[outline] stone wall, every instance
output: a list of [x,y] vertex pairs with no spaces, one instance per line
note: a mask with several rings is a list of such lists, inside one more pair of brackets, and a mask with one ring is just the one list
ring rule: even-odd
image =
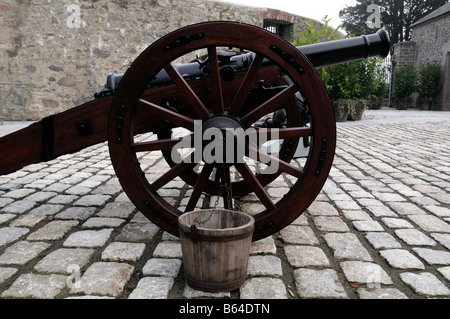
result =
[[450,27],[450,14],[447,14],[445,17],[420,25],[413,29],[412,37],[417,44],[416,55],[416,66],[418,67],[423,64],[430,63],[437,63],[441,66],[442,74],[442,90],[438,102],[441,109],[448,111],[450,111]]
[[421,65],[429,63],[437,63],[441,66],[442,74],[442,91],[438,103],[438,107],[443,110],[450,111],[450,41],[450,14],[447,14],[446,16],[417,25],[413,28],[412,35],[412,41],[399,43],[394,45],[393,64],[394,69],[404,67],[410,65],[414,65],[417,71]]
[[417,44],[416,64],[418,65],[430,62],[437,62],[443,66],[445,63],[445,53],[450,51],[450,13],[446,17],[420,25],[414,28],[412,32],[412,38]]
[[214,1],[198,0],[68,0],[3,0],[0,6],[0,116],[7,120],[38,120],[46,116],[74,107],[92,99],[94,93],[103,87],[108,73],[112,71],[125,72],[130,63],[150,44],[167,33],[183,26],[204,21],[221,20],[229,20],[247,23],[263,27],[264,19],[290,24],[292,29],[304,29],[306,24],[305,18],[274,10],[241,6]]
[[398,43],[393,46],[393,57],[392,61],[393,61],[394,68],[402,68],[407,66],[414,65],[416,60],[416,43],[412,41],[402,42]]

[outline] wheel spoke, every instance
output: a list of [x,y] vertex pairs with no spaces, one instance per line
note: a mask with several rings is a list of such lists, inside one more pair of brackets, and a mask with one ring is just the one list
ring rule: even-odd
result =
[[245,127],[249,127],[253,123],[265,115],[274,111],[279,108],[290,98],[295,97],[295,94],[298,90],[294,84],[293,84],[288,87],[268,100],[241,118],[241,122]]
[[257,76],[261,65],[263,60],[263,56],[258,54],[257,54],[250,67],[235,97],[231,107],[230,106],[229,114],[234,116],[238,116],[241,111],[244,104],[249,91]]
[[277,167],[279,171],[286,173],[295,177],[300,178],[304,176],[303,172],[299,168],[292,165],[274,156],[261,152],[260,150],[250,146],[245,155],[253,159],[269,166],[273,166]]
[[217,51],[216,47],[208,47],[208,58],[210,71],[211,83],[210,82],[211,88],[211,92],[213,109],[214,113],[219,114],[224,114],[224,106],[222,89],[221,80],[218,63]]
[[173,65],[169,63],[164,68],[181,92],[180,92],[188,101],[193,110],[199,115],[201,119],[206,119],[210,116],[209,112],[203,103],[178,71],[174,67]]
[[183,172],[194,168],[198,163],[194,163],[194,152],[189,155],[181,162],[173,167],[163,175],[160,177],[150,185],[150,189],[154,191],[156,191],[177,177]]
[[219,168],[216,168],[214,176],[214,181],[218,183],[219,183],[221,178],[221,173],[219,172],[221,172]]
[[165,108],[143,99],[139,99],[138,101],[143,104],[149,106],[158,111],[158,115],[160,118],[179,126],[183,127],[191,131],[194,131],[194,120],[181,114],[179,114],[173,111],[169,110]]
[[[169,150],[175,148],[185,137],[184,138],[172,139],[164,139],[153,141],[145,142],[133,143],[132,146],[132,150],[135,152],[146,152],[162,150]],[[184,147],[180,143],[179,148]]]
[[212,165],[205,164],[198,178],[188,203],[186,207],[185,212],[188,212],[193,210],[199,199],[211,174],[213,167]]
[[236,168],[250,187],[253,189],[256,195],[261,201],[261,202],[266,208],[270,210],[275,208],[275,206],[268,194],[259,181],[250,169],[246,163],[240,163],[235,165]]

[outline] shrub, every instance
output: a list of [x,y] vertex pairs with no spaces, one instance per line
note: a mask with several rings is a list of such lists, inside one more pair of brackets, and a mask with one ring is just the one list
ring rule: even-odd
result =
[[397,109],[405,109],[411,104],[412,100],[412,95],[416,89],[416,79],[417,77],[413,65],[405,67],[399,68],[394,70],[394,85],[392,95],[394,103]]
[[334,29],[329,26],[330,20],[327,15],[322,19],[323,25],[317,28],[312,20],[307,19],[307,30],[302,32],[296,29],[294,31],[292,44],[295,46],[299,46],[308,45],[323,41],[328,41],[335,40],[340,38],[338,32],[341,26]]
[[322,69],[321,76],[329,94],[330,99],[333,101],[344,99],[349,99],[355,96],[356,92],[358,92],[360,87],[360,83],[353,83],[352,79],[349,75],[351,71],[352,65],[351,63],[345,63],[327,67]]
[[[333,103],[337,117],[344,114],[350,112],[349,120],[358,120],[367,107],[368,101],[380,97],[384,94],[384,90],[386,86],[386,73],[380,58],[371,58],[371,59],[356,61],[334,65],[323,68],[317,70],[323,81],[329,95],[330,99]],[[293,45],[298,46],[312,44],[324,40],[334,40],[339,38],[337,33],[340,27],[334,29],[329,27],[329,20],[326,15],[322,20],[323,24],[319,28],[309,19],[306,32],[300,32],[296,29],[293,38]]]
[[435,63],[428,63],[420,66],[417,76],[417,92],[420,98],[424,99],[431,102],[436,102],[438,98],[441,88],[441,70],[439,64]]
[[382,97],[385,93],[386,84],[385,79],[386,74],[380,58],[371,58],[371,59],[356,61],[330,66],[322,70],[321,74],[322,78],[332,100],[343,99],[361,99],[370,100],[378,97]]

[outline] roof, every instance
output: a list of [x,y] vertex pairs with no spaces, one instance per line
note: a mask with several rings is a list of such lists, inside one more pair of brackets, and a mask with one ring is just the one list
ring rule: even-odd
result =
[[434,20],[442,16],[450,13],[450,2],[446,4],[427,15],[421,19],[411,25],[411,27],[414,27],[429,21]]

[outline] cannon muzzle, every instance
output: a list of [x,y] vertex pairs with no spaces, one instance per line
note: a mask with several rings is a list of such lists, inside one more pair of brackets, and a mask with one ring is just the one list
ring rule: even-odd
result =
[[390,39],[386,30],[381,29],[376,33],[369,35],[364,35],[357,37],[342,40],[338,40],[298,47],[296,48],[304,54],[313,65],[317,68],[374,57],[380,57],[385,58],[389,55],[390,49]]

